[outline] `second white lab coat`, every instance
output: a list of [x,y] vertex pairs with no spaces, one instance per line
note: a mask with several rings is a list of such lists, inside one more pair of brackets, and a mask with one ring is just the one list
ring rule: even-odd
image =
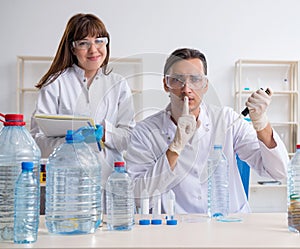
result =
[[207,106],[202,102],[200,117],[201,125],[180,154],[174,171],[171,170],[166,155],[169,144],[173,141],[177,126],[170,120],[170,105],[166,109],[148,118],[137,124],[132,134],[131,140],[126,155],[127,170],[134,180],[135,186],[135,197],[139,198],[142,190],[146,188],[151,197],[156,189],[162,194],[162,209],[165,213],[167,207],[166,192],[172,189],[176,196],[176,213],[207,213],[207,171],[206,164],[210,150],[215,143],[222,143],[230,168],[229,179],[230,212],[250,212],[250,208],[244,191],[236,160],[236,154],[260,175],[270,177],[277,180],[286,178],[286,165],[288,161],[288,155],[285,146],[275,131],[273,131],[273,136],[277,144],[276,148],[272,149],[268,149],[262,142],[257,139],[257,135],[251,124],[241,119],[228,129],[231,123],[238,118],[238,114],[228,107],[222,107]]

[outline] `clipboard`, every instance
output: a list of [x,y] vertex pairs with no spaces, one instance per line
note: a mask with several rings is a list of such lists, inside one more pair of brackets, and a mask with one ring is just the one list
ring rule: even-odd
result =
[[51,137],[63,137],[67,134],[67,130],[76,130],[80,128],[80,127],[89,126],[95,126],[94,120],[92,118],[85,116],[62,115],[60,115],[38,114],[35,114],[34,117],[36,121],[40,128],[46,136]]

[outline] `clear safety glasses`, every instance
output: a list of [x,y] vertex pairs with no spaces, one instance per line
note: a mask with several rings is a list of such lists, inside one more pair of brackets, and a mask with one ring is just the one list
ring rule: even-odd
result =
[[72,41],[74,42],[72,44],[74,48],[82,50],[88,50],[91,46],[92,44],[98,49],[102,47],[108,43],[108,38],[106,37],[98,37],[100,38],[96,38],[92,43],[92,41],[83,39],[84,40]]
[[194,89],[200,89],[206,87],[207,81],[208,80],[206,76],[205,75],[197,74],[199,75],[186,74],[182,75],[176,74],[172,75],[166,75],[166,82],[167,86],[171,89],[181,89],[188,83],[189,88]]

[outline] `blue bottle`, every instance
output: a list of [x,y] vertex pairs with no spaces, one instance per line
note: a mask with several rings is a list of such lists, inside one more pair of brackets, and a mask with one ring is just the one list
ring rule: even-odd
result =
[[215,145],[213,149],[210,153],[208,160],[208,213],[209,217],[215,218],[219,218],[226,217],[229,211],[229,168],[227,160],[222,150],[222,145]]
[[89,145],[84,142],[84,137],[77,133],[69,130],[66,136],[66,142],[56,148],[49,157],[46,168],[46,186],[45,219],[47,228],[50,233],[59,234],[65,234],[72,235],[93,233],[101,225],[102,219],[101,194],[101,168],[99,160]]
[[107,226],[109,230],[131,230],[134,223],[134,206],[133,187],[131,179],[125,171],[125,162],[115,162],[114,167],[115,170],[109,177],[106,184],[106,194],[107,216]]
[[41,153],[39,148],[30,134],[25,127],[22,114],[5,114],[0,113],[0,117],[4,118],[4,121],[0,120],[4,125],[0,132],[0,241],[13,241],[14,237],[14,193],[16,180],[21,171],[21,163],[27,161],[34,162],[34,167],[33,171],[38,180],[40,172],[40,161]]
[[14,243],[22,244],[25,243],[32,243],[36,241],[38,232],[39,222],[39,187],[38,182],[33,172],[34,164],[31,162],[22,162],[22,171],[17,180],[15,190],[14,215]]

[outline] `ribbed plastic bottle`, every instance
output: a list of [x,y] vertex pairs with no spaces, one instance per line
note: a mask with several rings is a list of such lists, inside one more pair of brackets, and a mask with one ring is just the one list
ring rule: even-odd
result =
[[229,168],[227,160],[225,156],[222,151],[222,145],[214,145],[213,149],[210,153],[208,160],[208,213],[209,217],[215,218],[226,217],[229,211]]
[[45,214],[45,219],[47,228],[50,233],[59,234],[66,234],[71,235],[93,233],[101,225],[102,219],[101,192],[101,167],[98,159],[89,145],[83,142],[84,137],[69,129],[66,136],[66,141],[55,149],[48,159],[46,170],[46,191]]
[[125,170],[125,162],[114,162],[114,171],[109,177],[106,184],[106,194],[107,216],[107,226],[109,230],[131,230],[134,223],[134,204],[133,187],[131,179]]
[[39,223],[39,187],[38,182],[35,175],[33,172],[34,163],[30,162],[22,162],[22,171],[17,180],[15,190],[14,218],[14,243],[22,244],[25,243],[34,243],[37,239]]
[[4,120],[0,120],[4,125],[0,132],[0,241],[2,240],[13,241],[14,233],[14,191],[17,178],[21,171],[21,162],[30,161],[34,163],[34,172],[37,178],[40,173],[40,161],[41,153],[39,148],[30,134],[25,127],[22,114],[5,114],[0,113],[0,115]]
[[290,161],[288,165],[288,175],[287,188],[288,194],[287,192],[288,201],[287,199],[288,207],[288,229],[291,231],[299,233],[300,231],[300,144],[296,144],[296,151],[294,155]]

